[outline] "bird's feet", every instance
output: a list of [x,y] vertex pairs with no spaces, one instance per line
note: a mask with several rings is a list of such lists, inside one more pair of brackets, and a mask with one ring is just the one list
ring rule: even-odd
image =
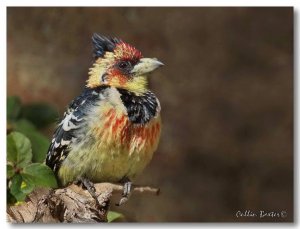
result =
[[88,190],[88,191],[95,201],[96,202],[96,206],[98,209],[102,209],[103,207],[100,203],[96,194],[96,190],[93,183],[88,179],[86,178],[82,178],[78,179],[75,183],[77,185],[82,185],[82,187]]
[[120,203],[116,203],[116,206],[120,206],[127,202],[129,198],[131,191],[132,186],[132,182],[126,177],[127,178],[124,178],[119,182],[123,183],[123,188],[122,197],[119,202]]

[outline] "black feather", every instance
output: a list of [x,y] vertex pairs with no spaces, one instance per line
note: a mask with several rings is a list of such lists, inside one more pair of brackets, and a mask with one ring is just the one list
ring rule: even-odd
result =
[[116,44],[120,43],[121,41],[120,39],[108,37],[103,36],[96,33],[94,33],[93,37],[92,35],[93,49],[93,55],[95,59],[99,58],[104,56],[105,52],[113,52],[113,51],[116,46]]
[[149,122],[157,113],[157,109],[159,105],[156,97],[153,93],[149,91],[140,96],[135,95],[134,93],[130,92],[127,90],[119,88],[117,88],[117,89],[121,95],[121,99],[123,103],[127,110],[129,120],[133,123],[138,124],[145,124]]

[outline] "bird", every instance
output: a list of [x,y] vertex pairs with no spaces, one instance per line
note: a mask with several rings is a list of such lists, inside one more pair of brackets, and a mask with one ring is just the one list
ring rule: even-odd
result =
[[118,205],[125,203],[128,199],[132,185],[132,180],[144,170],[151,160],[154,153],[157,149],[161,133],[161,106],[157,96],[148,88],[148,76],[155,70],[164,65],[156,58],[145,58],[137,48],[118,38],[105,36],[95,33],[92,37],[93,52],[94,62],[88,73],[88,78],[82,93],[71,102],[55,130],[46,157],[46,163],[53,171],[57,178],[59,186],[63,187],[73,183],[79,183],[86,188],[99,205],[95,191],[94,183],[103,182],[117,182],[123,185],[122,197]]

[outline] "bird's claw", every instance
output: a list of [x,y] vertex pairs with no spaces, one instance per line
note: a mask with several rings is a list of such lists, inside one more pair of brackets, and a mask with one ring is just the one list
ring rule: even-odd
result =
[[129,198],[131,192],[132,182],[128,179],[127,179],[124,184],[123,189],[122,197],[119,202],[120,203],[116,203],[116,206],[120,206],[127,202]]
[[116,203],[116,206],[120,206],[127,202],[129,198],[127,197],[122,197],[119,202],[120,203]]
[[95,201],[96,203],[96,207],[99,209],[103,208],[102,207],[100,203],[96,194],[96,190],[93,183],[89,180],[86,178],[81,178],[75,183],[78,184],[76,185],[81,184],[83,188],[86,188]]

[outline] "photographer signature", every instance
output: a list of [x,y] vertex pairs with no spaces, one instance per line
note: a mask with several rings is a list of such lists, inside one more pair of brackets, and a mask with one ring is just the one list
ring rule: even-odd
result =
[[287,212],[285,211],[266,211],[262,210],[258,211],[255,212],[255,211],[248,210],[240,211],[241,210],[237,211],[235,215],[236,215],[237,218],[244,217],[251,217],[268,218],[266,217],[273,218],[286,218],[287,216]]

